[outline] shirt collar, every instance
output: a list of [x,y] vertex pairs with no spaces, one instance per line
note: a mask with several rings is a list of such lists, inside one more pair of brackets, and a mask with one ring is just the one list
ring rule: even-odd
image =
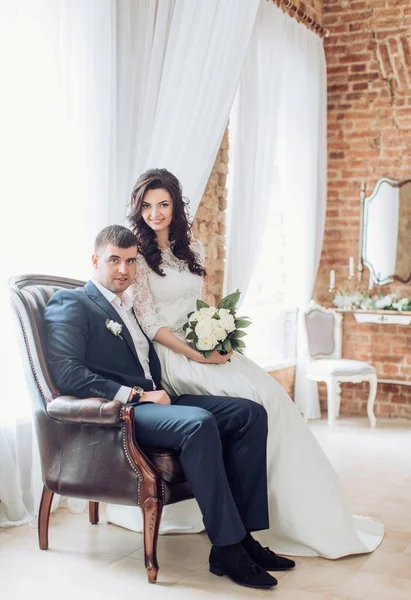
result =
[[130,296],[125,290],[122,295],[122,299],[110,290],[103,286],[93,278],[92,279],[93,283],[101,293],[108,301],[111,304],[116,305],[123,308],[127,311],[131,309],[133,304],[132,300]]

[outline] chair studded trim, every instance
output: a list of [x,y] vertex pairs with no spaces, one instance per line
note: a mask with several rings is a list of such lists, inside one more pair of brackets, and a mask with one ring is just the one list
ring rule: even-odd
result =
[[127,435],[127,431],[126,424],[123,420],[122,431],[122,440],[123,450],[128,463],[137,476],[137,504],[141,507],[141,500],[140,502],[141,492],[141,481],[142,477],[140,472],[136,466],[131,458],[130,454],[128,450]]

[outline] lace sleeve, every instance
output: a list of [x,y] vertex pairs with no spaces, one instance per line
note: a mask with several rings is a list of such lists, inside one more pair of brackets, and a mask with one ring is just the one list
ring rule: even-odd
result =
[[150,287],[149,280],[150,268],[142,255],[138,253],[136,267],[136,279],[134,283],[131,287],[131,291],[134,311],[145,334],[152,340],[161,326],[156,310],[154,301]]
[[190,243],[191,248],[194,252],[196,255],[201,265],[204,267],[205,261],[205,254],[204,247],[201,241],[197,240],[199,239],[192,238],[191,242]]
[[[190,243],[191,248],[196,255],[200,264],[204,267],[205,265],[205,252],[203,243],[199,240],[194,238],[193,237]],[[197,299],[202,299],[203,285],[202,285],[199,290],[197,295]]]

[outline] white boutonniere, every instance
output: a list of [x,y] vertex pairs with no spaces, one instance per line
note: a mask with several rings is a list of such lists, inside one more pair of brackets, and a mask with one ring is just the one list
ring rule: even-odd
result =
[[117,337],[119,337],[123,339],[121,335],[122,331],[122,325],[119,323],[112,320],[106,319],[105,323],[108,330]]

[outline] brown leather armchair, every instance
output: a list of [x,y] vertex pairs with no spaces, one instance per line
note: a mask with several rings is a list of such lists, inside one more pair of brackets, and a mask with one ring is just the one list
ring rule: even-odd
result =
[[42,550],[48,549],[48,531],[51,503],[55,493],[89,500],[89,519],[92,524],[98,524],[98,505],[100,501],[141,507],[144,521],[144,546],[145,562],[149,583],[156,583],[158,568],[156,552],[160,520],[163,506],[193,497],[177,455],[166,449],[150,448],[140,449],[136,443],[134,435],[133,407],[124,405],[117,401],[105,401],[100,398],[79,399],[71,396],[61,396],[53,383],[46,364],[43,334],[43,311],[50,297],[60,288],[74,288],[84,285],[82,281],[42,275],[23,275],[10,279],[9,284],[12,303],[20,324],[27,354],[27,374],[32,384],[32,400],[35,424],[39,446],[44,487],[39,509],[38,525],[39,545]]

